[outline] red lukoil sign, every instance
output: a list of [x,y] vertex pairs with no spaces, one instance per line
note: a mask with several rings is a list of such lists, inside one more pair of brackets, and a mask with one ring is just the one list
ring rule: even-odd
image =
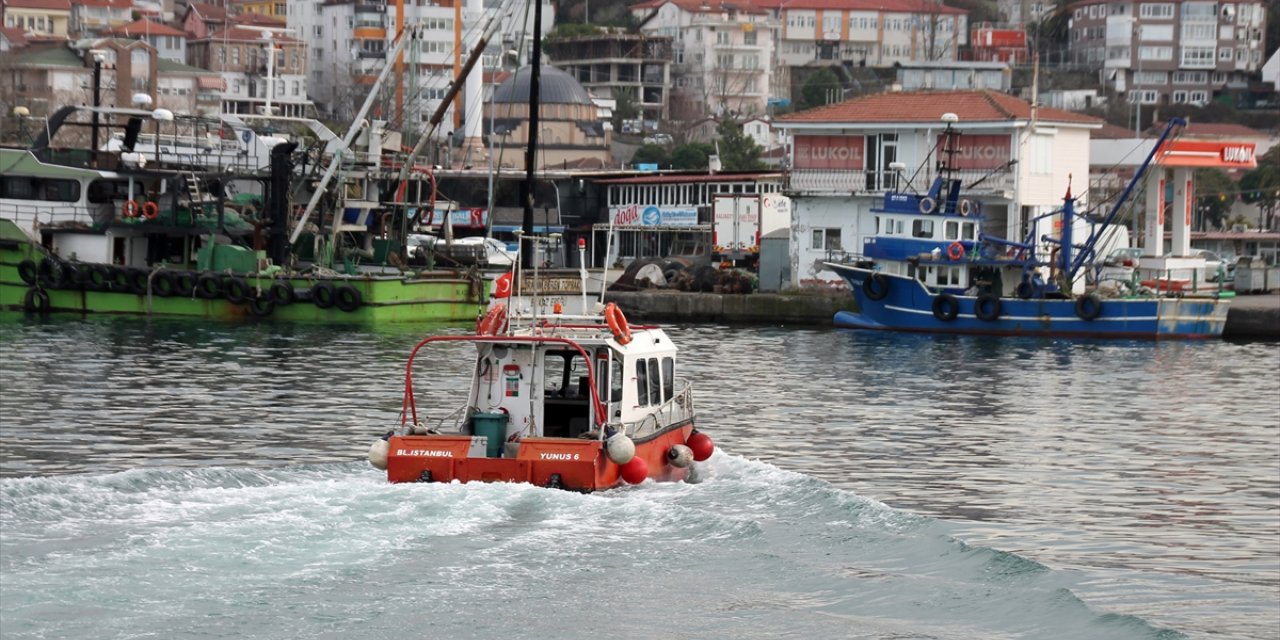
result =
[[939,138],[936,153],[939,160],[950,163],[951,168],[962,170],[988,170],[1003,167],[1011,158],[1011,135],[992,134],[990,135],[965,135],[956,137],[954,155],[948,156],[943,149],[944,136]]
[[797,135],[794,139],[794,169],[846,170],[864,170],[864,136],[843,136],[837,135],[825,136]]

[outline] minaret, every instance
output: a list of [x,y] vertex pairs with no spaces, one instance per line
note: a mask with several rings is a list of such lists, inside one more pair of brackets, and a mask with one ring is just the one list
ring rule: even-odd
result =
[[[483,141],[483,65],[478,65],[465,78],[463,128],[465,137],[458,157],[461,166],[478,166],[487,163],[487,154]],[[465,12],[466,24],[479,24],[484,12],[483,0],[466,0]],[[479,42],[481,35],[477,29],[472,29],[472,33],[465,44],[464,51],[473,51]]]

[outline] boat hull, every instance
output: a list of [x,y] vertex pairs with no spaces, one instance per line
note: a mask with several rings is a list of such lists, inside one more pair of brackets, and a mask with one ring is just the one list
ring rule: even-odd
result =
[[[394,483],[415,482],[517,482],[586,492],[612,488],[623,483],[622,467],[609,459],[599,439],[529,437],[522,439],[511,457],[484,457],[485,447],[481,438],[463,434],[391,436],[387,461],[388,480]],[[667,461],[667,452],[673,445],[684,444],[694,429],[689,421],[658,432],[649,437],[635,441],[635,455],[645,460],[648,467],[648,477],[656,481],[681,481],[687,478],[690,469],[671,466]]]
[[[482,280],[458,277],[450,273],[426,274],[420,277],[370,276],[311,278],[277,278],[246,276],[242,278],[255,295],[278,283],[287,282],[297,294],[290,302],[253,305],[248,302],[227,300],[225,296],[209,299],[192,295],[167,297],[124,290],[97,290],[83,286],[51,287],[26,283],[19,272],[19,264],[34,252],[24,249],[22,244],[7,243],[0,250],[0,310],[54,313],[138,315],[184,317],[232,321],[255,317],[304,322],[367,323],[474,320],[483,310],[491,283]],[[333,288],[348,287],[358,293],[359,304],[343,309],[333,305],[322,308],[309,294],[321,281]]]
[[1071,299],[1033,299],[1001,298],[998,317],[983,320],[977,312],[978,297],[955,295],[956,311],[954,318],[947,320],[934,313],[934,304],[939,295],[930,291],[917,281],[907,277],[883,274],[889,283],[887,294],[879,300],[868,298],[862,285],[875,271],[849,266],[831,265],[850,284],[859,312],[838,312],[833,320],[837,326],[849,328],[956,334],[1126,338],[1214,338],[1222,336],[1230,300],[1211,297],[1171,297],[1107,298],[1102,300],[1100,313],[1094,319],[1086,319],[1077,314],[1076,301]]

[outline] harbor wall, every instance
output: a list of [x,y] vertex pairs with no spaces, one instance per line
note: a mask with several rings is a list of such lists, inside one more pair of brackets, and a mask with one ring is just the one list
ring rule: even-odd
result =
[[[617,303],[632,321],[675,322],[709,322],[729,324],[768,324],[830,326],[835,313],[842,310],[853,311],[855,306],[852,296],[846,293],[836,295],[814,294],[781,294],[755,293],[747,295],[735,294],[697,293],[656,290],[635,292],[607,292],[604,300]],[[1280,294],[1237,296],[1231,303],[1224,331],[1224,338],[1263,339],[1280,339]]]

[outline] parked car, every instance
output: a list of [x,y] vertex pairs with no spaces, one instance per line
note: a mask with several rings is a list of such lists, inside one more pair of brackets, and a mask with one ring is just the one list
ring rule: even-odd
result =
[[673,138],[669,134],[663,133],[654,133],[644,138],[642,142],[646,145],[662,145],[664,146],[673,144]]

